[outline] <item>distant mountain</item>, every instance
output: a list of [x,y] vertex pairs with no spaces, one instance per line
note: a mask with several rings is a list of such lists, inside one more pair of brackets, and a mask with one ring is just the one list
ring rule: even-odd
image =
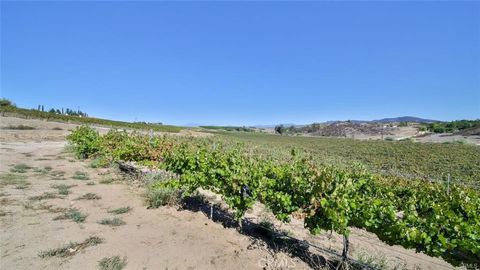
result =
[[422,123],[426,123],[441,122],[437,120],[425,119],[416,117],[408,116],[402,116],[404,117],[389,118],[385,118],[377,120],[373,120],[369,122],[373,122],[388,123],[393,122],[411,122]]

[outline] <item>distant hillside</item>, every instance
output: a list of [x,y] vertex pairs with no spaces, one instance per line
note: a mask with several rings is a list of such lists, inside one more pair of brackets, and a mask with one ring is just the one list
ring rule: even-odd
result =
[[372,120],[371,122],[385,123],[398,122],[407,122],[424,123],[428,123],[441,122],[437,120],[425,119],[416,117],[408,116],[402,116],[404,117],[386,118],[385,118],[377,120]]
[[91,124],[120,128],[125,128],[149,130],[164,132],[178,132],[183,129],[181,127],[151,123],[137,122],[128,122],[111,120],[91,117],[85,117],[81,115],[69,115],[59,114],[55,112],[46,112],[33,109],[27,109],[16,107],[11,101],[4,99],[0,99],[0,115],[3,116],[19,117],[29,119],[41,119],[57,121],[90,125]]
[[251,132],[255,131],[253,129],[243,126],[244,127],[234,126],[198,126],[201,128],[206,129],[217,130],[234,131],[238,131]]
[[[402,122],[425,123],[431,123],[442,122],[438,120],[426,119],[410,116],[404,116],[402,117],[386,118],[375,120],[346,120],[348,121],[342,120],[333,120],[317,123],[318,124],[327,125],[347,122],[354,124],[377,123],[385,123]],[[310,125],[301,125],[290,123],[286,124],[268,125],[256,125],[253,127],[260,128],[273,128],[281,125],[285,127],[289,127],[294,126],[292,127],[299,128],[304,127]]]

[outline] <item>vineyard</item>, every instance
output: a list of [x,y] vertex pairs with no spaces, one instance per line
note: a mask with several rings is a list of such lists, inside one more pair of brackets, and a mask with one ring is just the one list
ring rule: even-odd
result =
[[226,140],[207,138],[152,137],[140,134],[112,130],[103,136],[90,127],[82,126],[74,130],[68,137],[79,158],[100,158],[107,163],[120,160],[136,162],[140,164],[163,169],[178,174],[179,178],[152,184],[155,189],[172,188],[182,190],[185,197],[201,188],[220,194],[239,220],[255,202],[259,201],[268,207],[279,220],[288,222],[293,214],[304,217],[304,224],[313,235],[323,230],[331,230],[343,235],[348,239],[349,227],[362,228],[377,235],[384,242],[414,249],[432,256],[441,257],[455,265],[480,262],[480,197],[478,191],[453,184],[448,186],[419,180],[405,180],[398,177],[385,177],[370,173],[361,166],[340,167],[322,163],[300,148],[291,148],[288,155],[268,155],[263,151]]
[[325,163],[330,165],[347,167],[359,163],[364,165],[371,172],[377,173],[387,177],[399,177],[403,179],[419,179],[435,181],[446,181],[450,174],[452,182],[480,187],[480,146],[457,143],[417,143],[409,141],[402,141],[358,140],[342,138],[324,138],[281,136],[258,133],[232,132],[220,132],[215,134],[225,142],[233,141],[243,143],[260,154],[268,156],[274,156],[279,159],[288,158],[292,147],[298,148],[308,152],[317,163]]

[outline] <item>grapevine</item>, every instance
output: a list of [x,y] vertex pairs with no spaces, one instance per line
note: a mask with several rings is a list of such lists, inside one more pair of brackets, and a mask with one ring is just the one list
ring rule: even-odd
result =
[[112,161],[117,160],[136,161],[143,164],[162,168],[180,175],[179,179],[164,184],[184,189],[189,194],[200,187],[220,194],[239,220],[257,200],[266,205],[278,219],[287,222],[293,213],[300,213],[304,216],[305,227],[315,234],[325,230],[332,230],[348,237],[350,227],[362,228],[375,234],[385,243],[401,245],[437,257],[442,257],[454,264],[475,262],[480,260],[480,197],[477,191],[453,185],[448,193],[443,185],[421,181],[392,178],[372,174],[361,168],[341,168],[319,164],[302,152],[294,150],[288,160],[280,160],[258,155],[239,144],[218,143],[210,139],[176,138],[164,136],[151,138],[142,134],[122,132],[113,130],[102,136],[89,127],[78,127],[67,138],[75,148],[78,157],[102,156]]

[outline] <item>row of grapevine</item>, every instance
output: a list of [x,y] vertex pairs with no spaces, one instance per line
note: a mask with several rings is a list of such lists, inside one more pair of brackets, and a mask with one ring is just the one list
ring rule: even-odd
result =
[[247,151],[240,145],[220,144],[210,139],[159,137],[151,137],[112,130],[102,137],[92,129],[83,126],[73,131],[68,138],[80,157],[99,156],[111,160],[132,160],[148,165],[162,168],[180,175],[179,179],[157,184],[160,186],[169,186],[183,189],[188,193],[200,188],[208,189],[220,194],[239,219],[258,200],[265,204],[281,221],[288,221],[292,213],[299,213],[305,217],[305,226],[314,234],[324,230],[333,230],[348,237],[350,226],[362,228],[374,233],[386,243],[402,245],[407,248],[414,248],[432,256],[442,257],[454,264],[480,262],[480,197],[477,191],[465,189],[457,186],[450,187],[448,195],[443,185],[418,181],[407,181],[400,179],[387,179],[371,174],[360,168],[344,169],[316,164],[303,153],[293,150],[289,161],[283,161],[258,156]]

